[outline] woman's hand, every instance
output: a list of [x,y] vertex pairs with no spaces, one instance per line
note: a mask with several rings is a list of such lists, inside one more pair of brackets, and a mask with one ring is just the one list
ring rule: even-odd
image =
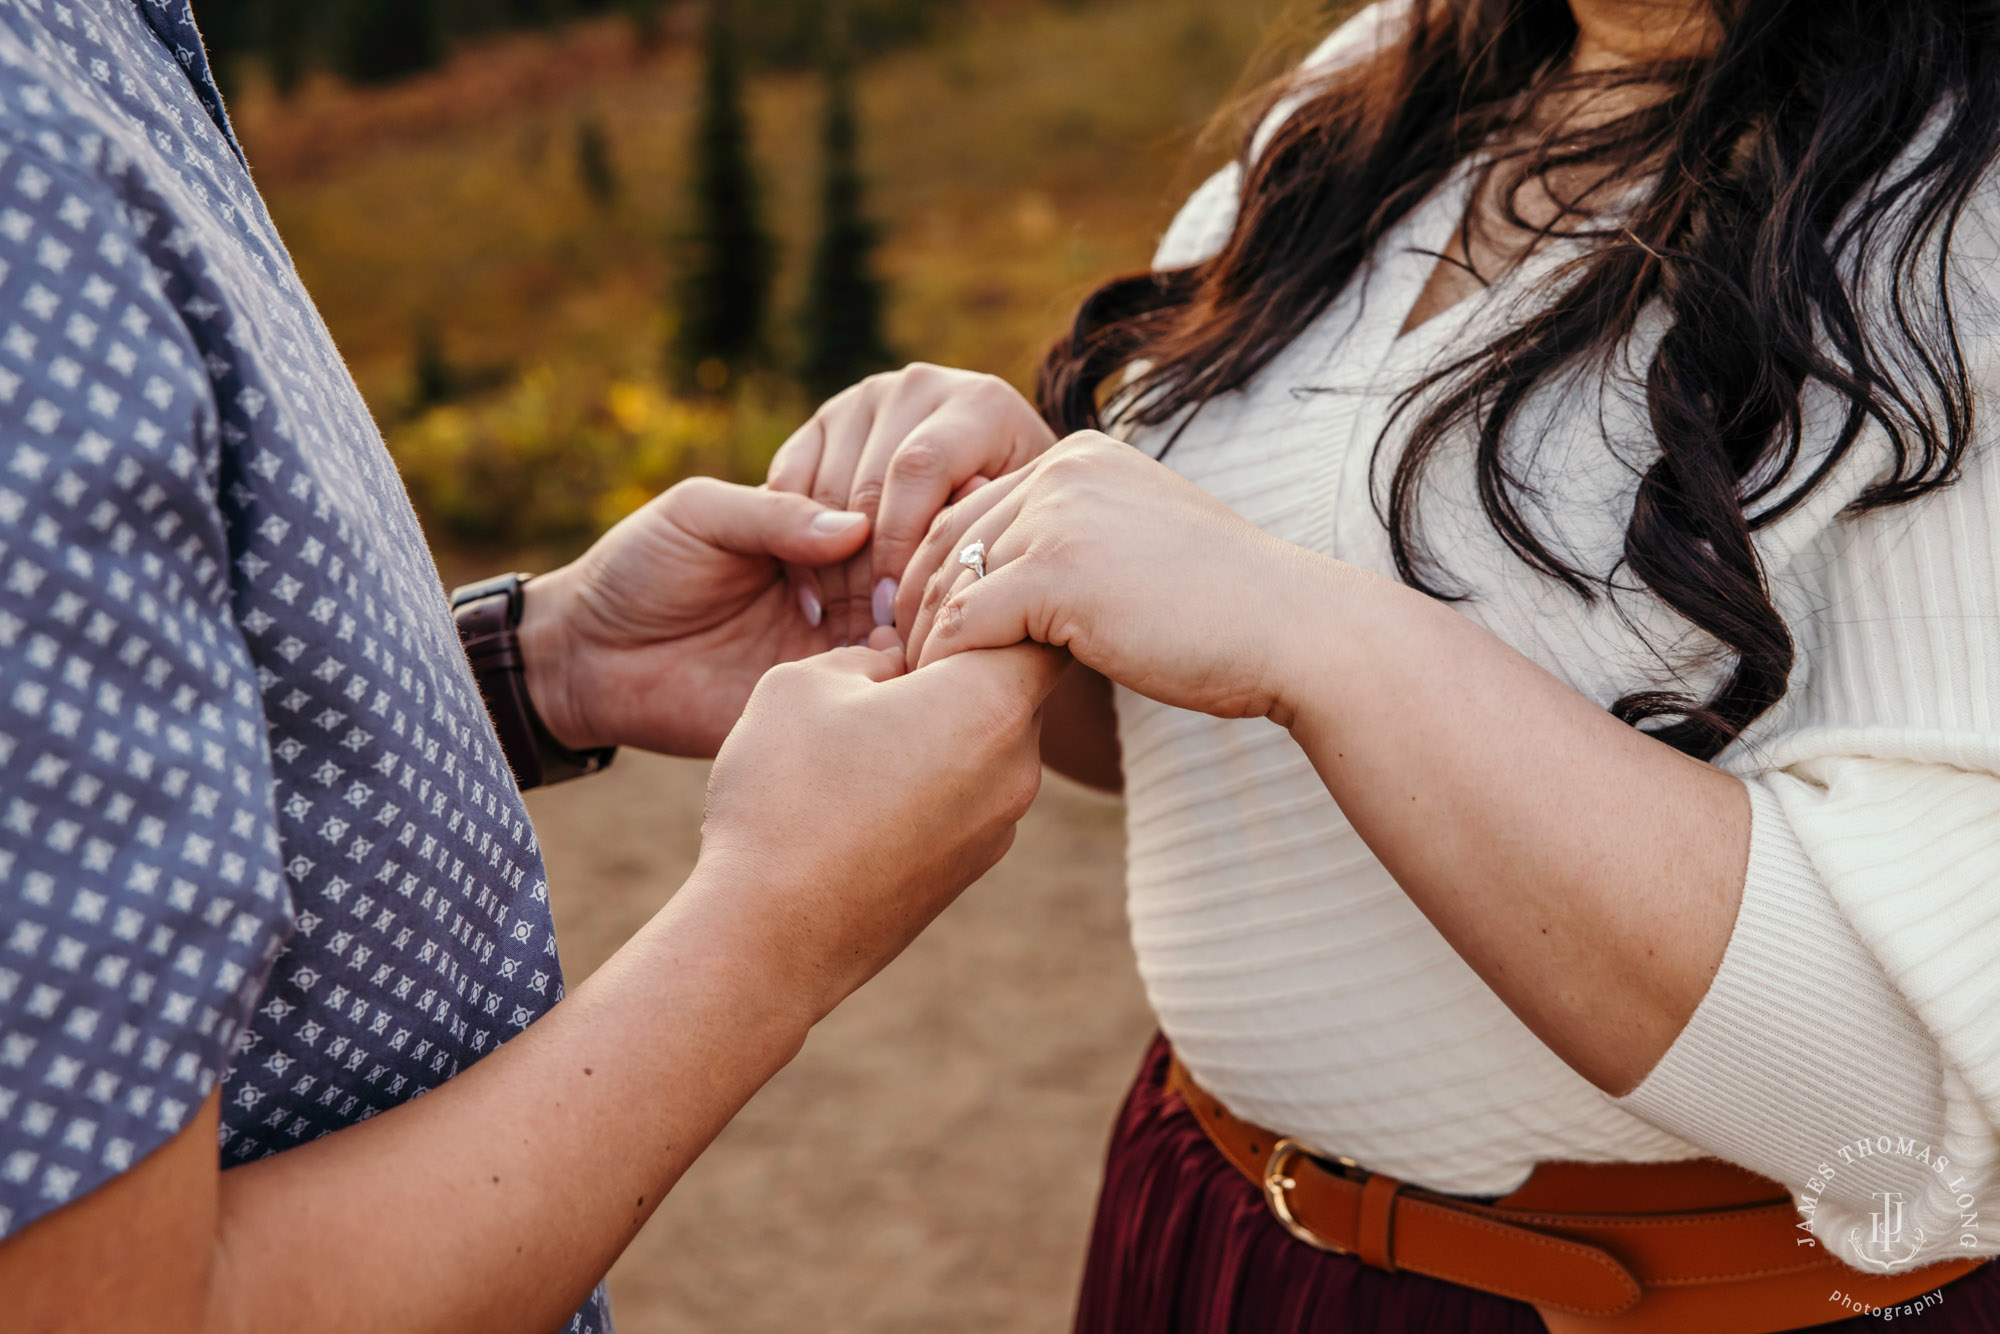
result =
[[758,679],[773,665],[823,651],[835,642],[816,617],[805,614],[788,589],[779,561],[815,564],[845,560],[864,544],[869,528],[865,516],[821,507],[804,497],[697,477],[675,486],[612,528],[577,561],[528,583],[520,629],[530,697],[555,738],[578,750],[619,743],[691,757],[712,755],[734,724]]
[[812,1023],[892,958],[964,888],[1001,858],[1038,787],[1040,709],[1067,663],[1062,654],[1039,646],[1019,646],[993,652],[965,654],[924,671],[901,676],[901,652],[852,647],[771,670],[759,685],[711,772],[701,858],[690,885],[726,895],[728,911],[750,928],[759,943],[743,950],[750,957],[776,957],[781,975],[795,983]]
[[890,626],[898,582],[934,514],[949,501],[989,478],[1014,470],[1048,449],[1056,438],[1029,403],[1006,382],[993,376],[917,363],[896,372],[872,376],[828,401],[776,454],[767,479],[771,489],[808,495],[822,504],[866,514],[874,524],[874,542],[843,565],[816,571],[800,563],[788,567],[802,603],[824,606],[827,629],[835,643],[867,642],[875,628]]
[[[1065,439],[1025,468],[987,485],[938,515],[910,566],[897,603],[897,624],[909,626],[909,660],[926,665],[968,650],[1031,640],[1067,648],[1078,661],[1122,685],[1169,704],[1227,717],[1269,715],[1282,708],[1281,651],[1308,554],[1261,531],[1196,486],[1132,447],[1088,431]],[[980,580],[958,559],[973,541],[984,542],[986,576]]]
[[[1065,646],[1087,667],[1164,703],[1221,716],[1267,716],[1289,729],[1348,821],[1438,931],[1549,1048],[1608,1093],[1629,1093],[1684,1029],[1720,964],[1741,900],[1749,842],[1749,804],[1742,781],[1626,725],[1452,607],[1405,585],[1271,538],[1165,467],[1100,434],[1068,438],[1023,471],[992,483],[943,513],[911,566],[900,609],[913,620],[907,652],[917,663],[946,665],[962,651],[1028,639]],[[977,539],[986,542],[986,578],[958,565],[957,553]]]

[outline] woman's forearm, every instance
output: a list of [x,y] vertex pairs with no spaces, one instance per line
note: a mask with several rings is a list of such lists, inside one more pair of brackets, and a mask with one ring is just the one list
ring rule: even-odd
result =
[[[1549,1046],[1602,1088],[1622,1093],[1637,1084],[1685,1027],[1718,968],[1734,923],[1749,854],[1749,799],[1740,781],[1630,729],[1447,606],[1399,584],[1314,554],[1250,525],[1216,498],[1128,444],[1083,431],[961,501],[926,536],[906,572],[896,606],[912,660],[921,665],[1026,638],[1059,646],[1101,675],[1161,703],[1226,718],[1270,717],[1291,728],[1354,827],[1443,935]],[[986,552],[986,577],[962,568],[956,556],[975,541]]]
[[563,1325],[689,1164],[751,1095],[795,1054],[816,1015],[801,1007],[771,940],[729,909],[730,886],[694,881],[573,995],[501,1049],[413,1102],[319,1141],[223,1175],[217,1256],[207,1328],[220,1331],[451,1331],[540,1334]]
[[1048,767],[1076,781],[1106,792],[1122,792],[1123,784],[1120,745],[1110,683],[1105,678],[1081,664],[1072,662],[1044,706],[1040,757]]
[[1280,712],[1348,819],[1417,905],[1461,955],[1550,1048],[1602,1089],[1621,1095],[1637,1085],[1683,1030],[1720,963],[1738,911],[1748,854],[1750,817],[1747,795],[1738,779],[1644,737],[1448,606],[1395,582],[1302,552],[1272,632],[1278,638]]

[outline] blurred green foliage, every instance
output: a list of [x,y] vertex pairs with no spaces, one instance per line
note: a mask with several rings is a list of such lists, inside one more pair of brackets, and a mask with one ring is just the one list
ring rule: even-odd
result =
[[[623,12],[647,40],[657,40],[673,11],[684,10],[695,0],[324,0],[194,0],[194,11],[226,92],[240,83],[246,63],[259,63],[281,89],[294,88],[307,68],[320,67],[357,83],[389,82],[436,66],[455,44],[499,31],[553,27],[573,19]],[[741,27],[748,56],[762,65],[803,67],[816,57],[824,0],[744,0]],[[848,0],[848,25],[856,51],[872,54],[923,37],[944,17],[962,8],[965,0]]]
[[733,398],[678,399],[655,382],[638,378],[604,382],[562,374],[543,364],[523,373],[498,394],[471,402],[435,405],[392,427],[388,437],[404,481],[433,534],[462,547],[490,548],[524,543],[579,545],[678,480],[698,473],[757,483],[794,423],[800,406],[782,387],[745,382]]
[[[904,355],[996,372],[1025,385],[1041,349],[1095,280],[1143,264],[1175,202],[1199,176],[1186,159],[1195,132],[1229,93],[1277,0],[940,0],[918,40],[855,65],[850,143],[840,125],[842,100],[818,72],[747,60],[739,87],[762,224],[772,243],[768,356],[705,394],[673,380],[660,352],[678,340],[686,256],[673,242],[693,227],[704,78],[694,0],[664,4],[659,42],[636,41],[627,15],[643,0],[606,0],[600,19],[540,28],[534,4],[484,0],[490,20],[524,26],[503,41],[464,40],[444,68],[418,79],[361,87],[306,76],[289,97],[255,69],[230,108],[280,232],[383,429],[429,532],[444,550],[479,548],[479,562],[557,560],[670,483],[700,472],[755,483],[778,445],[815,405],[810,392],[772,366],[811,370],[815,339],[868,305],[852,277],[879,278],[881,341]],[[314,19],[361,0],[283,1]],[[590,159],[602,148],[616,197],[607,207]],[[327,46],[304,64],[325,71]],[[844,372],[811,375],[825,389]],[[866,201],[843,193],[865,179]]]

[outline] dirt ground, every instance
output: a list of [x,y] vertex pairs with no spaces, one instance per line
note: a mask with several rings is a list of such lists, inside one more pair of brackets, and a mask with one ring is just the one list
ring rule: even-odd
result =
[[[904,955],[818,1029],[799,1058],[759,1094],[680,1184],[610,1275],[614,1309],[621,1334],[890,1334],[903,1331],[994,1334],[1067,1330],[1108,1126],[1152,1027],[1131,958],[1122,911],[1122,811],[1117,803],[1050,777],[1009,857],[949,911]],[[696,855],[705,765],[626,753],[608,774],[529,798],[546,851],[566,969],[573,983],[592,971],[681,881]]]

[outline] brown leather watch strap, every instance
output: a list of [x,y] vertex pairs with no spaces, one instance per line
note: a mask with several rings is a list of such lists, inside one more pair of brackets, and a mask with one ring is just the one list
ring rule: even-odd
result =
[[551,734],[536,712],[528,691],[518,629],[522,607],[522,590],[531,575],[507,574],[456,589],[450,599],[461,642],[504,753],[522,791],[597,772],[611,763],[616,747],[577,752],[564,746]]

